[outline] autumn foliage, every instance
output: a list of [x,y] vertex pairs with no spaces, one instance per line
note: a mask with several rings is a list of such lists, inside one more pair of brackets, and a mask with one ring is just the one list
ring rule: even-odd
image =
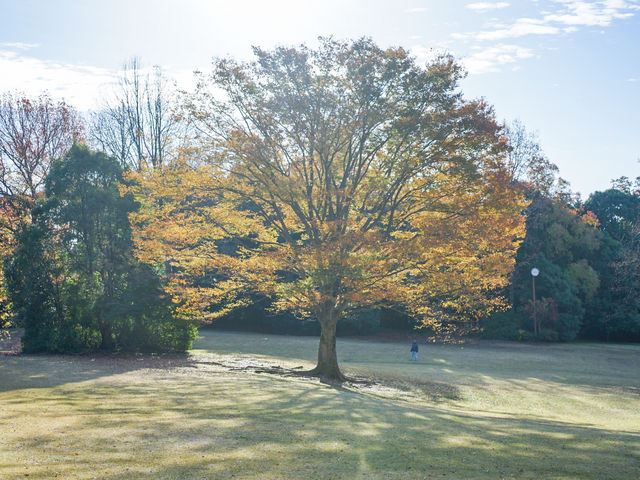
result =
[[268,52],[256,49],[256,62],[242,65],[229,60],[218,60],[211,76],[202,79],[199,91],[188,99],[187,109],[198,135],[179,161],[160,170],[142,172],[131,190],[143,207],[132,216],[139,259],[165,268],[167,288],[186,316],[215,316],[243,303],[249,291],[277,298],[275,306],[318,319],[322,330],[316,373],[340,378],[335,351],[335,325],[348,309],[392,303],[402,305],[425,323],[437,323],[448,316],[470,316],[502,307],[502,300],[492,293],[506,284],[524,228],[522,213],[525,204],[504,164],[506,145],[490,108],[481,101],[466,101],[456,89],[462,70],[450,57],[441,57],[423,69],[402,49],[382,50],[366,39],[347,44],[325,39],[319,49],[281,48]]

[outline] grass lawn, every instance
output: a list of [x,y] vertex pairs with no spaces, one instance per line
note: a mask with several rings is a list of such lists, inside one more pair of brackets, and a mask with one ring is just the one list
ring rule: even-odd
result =
[[314,380],[263,373],[264,366],[311,367],[318,347],[316,338],[230,333],[205,330],[189,356],[143,357],[0,356],[0,479],[234,479],[421,479],[425,478],[452,479],[640,479],[640,345],[527,345],[495,342],[472,345],[421,345],[419,363],[409,364],[409,344],[338,339],[338,351],[345,373],[376,380],[370,383],[334,387]]

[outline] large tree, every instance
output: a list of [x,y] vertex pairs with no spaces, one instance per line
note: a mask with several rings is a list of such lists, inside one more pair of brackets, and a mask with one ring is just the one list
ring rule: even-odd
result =
[[190,98],[188,109],[199,134],[197,146],[170,168],[141,175],[135,193],[144,207],[133,217],[140,259],[165,266],[169,289],[186,313],[215,315],[242,303],[248,290],[276,297],[275,306],[317,319],[322,326],[315,374],[341,380],[336,351],[335,325],[350,309],[391,303],[405,305],[411,313],[435,325],[450,316],[473,318],[480,312],[503,305],[492,292],[503,286],[514,263],[514,253],[525,230],[521,214],[524,204],[504,164],[507,146],[490,108],[482,101],[465,101],[457,86],[463,72],[451,57],[441,57],[423,68],[402,48],[381,49],[367,39],[344,43],[324,38],[318,48],[278,48],[271,52],[255,48],[256,62],[240,64],[228,59],[216,61],[212,75],[201,79],[199,91]]

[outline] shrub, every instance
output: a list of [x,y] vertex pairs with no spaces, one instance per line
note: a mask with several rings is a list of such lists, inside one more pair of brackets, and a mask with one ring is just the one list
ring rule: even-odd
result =
[[195,327],[175,318],[171,303],[164,295],[158,278],[149,268],[138,263],[134,257],[128,214],[136,208],[133,200],[119,195],[122,172],[117,162],[105,155],[91,152],[85,147],[75,145],[63,159],[54,162],[45,181],[45,196],[32,211],[32,224],[22,226],[16,237],[17,245],[14,257],[5,268],[8,289],[18,322],[26,328],[22,346],[26,352],[76,353],[93,350],[166,351],[185,351],[195,337]]

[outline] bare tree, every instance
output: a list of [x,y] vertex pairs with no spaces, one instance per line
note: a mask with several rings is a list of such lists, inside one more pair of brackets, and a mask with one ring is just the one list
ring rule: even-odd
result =
[[102,110],[98,112],[91,112],[90,123],[89,138],[94,147],[120,160],[121,164],[125,165],[129,158],[132,145],[126,120],[126,106],[121,103],[116,105]]
[[519,181],[538,184],[541,189],[546,190],[553,184],[558,170],[557,166],[550,162],[546,157],[539,143],[537,135],[528,131],[520,120],[517,119],[505,126],[505,135],[509,146],[508,153],[508,166],[514,179]]
[[160,67],[154,66],[151,72],[144,73],[139,60],[135,58],[125,65],[117,86],[110,99],[106,100],[103,109],[93,114],[90,127],[90,139],[95,147],[119,159],[123,167],[138,171],[146,167],[156,168],[164,163],[170,154],[173,139],[177,133],[179,125],[172,112],[175,101],[175,96],[167,78]]
[[82,138],[83,128],[79,113],[63,101],[56,102],[46,93],[32,100],[19,93],[4,93],[0,98],[0,194],[4,208],[10,208],[14,212],[29,210],[40,193],[52,159],[63,156],[75,141]]
[[537,191],[551,197],[558,197],[569,203],[575,200],[575,194],[571,191],[569,183],[558,175],[559,168],[547,158],[540,145],[538,137],[535,133],[529,132],[521,121],[517,119],[503,127],[508,146],[507,165],[514,180],[522,183],[532,190]]

